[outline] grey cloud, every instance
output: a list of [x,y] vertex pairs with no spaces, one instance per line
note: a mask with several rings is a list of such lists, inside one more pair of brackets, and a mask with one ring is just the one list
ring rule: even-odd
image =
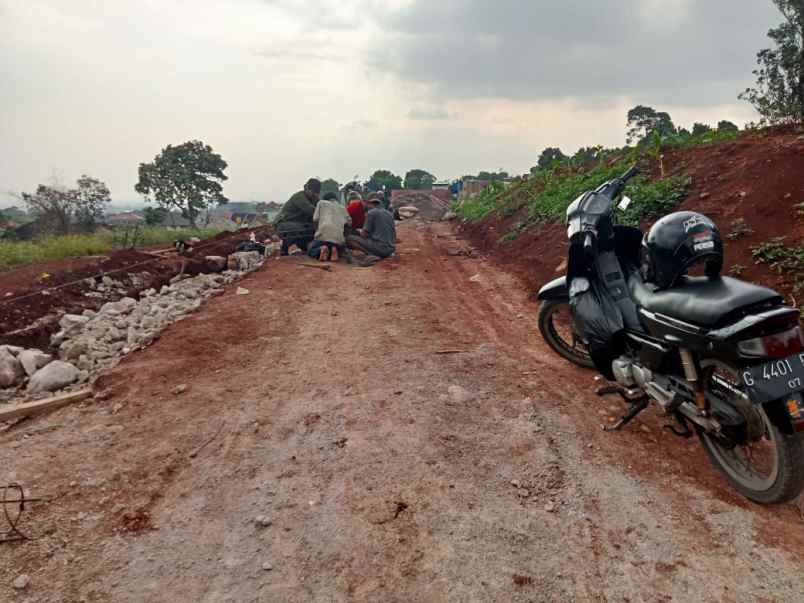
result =
[[548,1],[488,0],[416,0],[396,10],[376,11],[374,17],[385,31],[372,48],[369,66],[378,71],[389,72],[406,80],[429,84],[437,98],[500,97],[527,100],[588,97],[592,103],[606,98],[628,96],[654,104],[712,104],[735,101],[736,94],[751,82],[755,53],[767,43],[765,32],[782,19],[769,0],[675,0],[680,16],[675,16],[668,0],[609,0],[602,2],[583,0]]

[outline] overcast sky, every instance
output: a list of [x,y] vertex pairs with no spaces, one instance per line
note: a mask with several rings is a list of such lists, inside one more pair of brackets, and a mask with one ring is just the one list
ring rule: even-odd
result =
[[[766,31],[782,20],[769,0],[287,0],[0,0],[0,192],[30,190],[55,178],[69,184],[84,172],[107,182],[117,202],[134,200],[138,163],[151,160],[165,145],[198,138],[209,144],[230,163],[225,192],[232,200],[284,200],[310,176],[365,179],[374,169],[390,169],[401,175],[409,168],[424,168],[443,179],[501,167],[512,173],[526,173],[545,146],[559,146],[568,154],[583,145],[624,145],[626,110],[638,103],[668,111],[680,125],[729,119],[741,125],[756,118],[749,106],[735,98],[751,82],[756,52],[767,45]],[[0,206],[13,203],[0,195]]]

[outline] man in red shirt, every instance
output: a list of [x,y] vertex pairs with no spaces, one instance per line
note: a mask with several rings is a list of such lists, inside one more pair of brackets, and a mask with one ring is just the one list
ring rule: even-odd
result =
[[367,210],[367,203],[361,196],[359,192],[353,191],[348,194],[347,214],[348,213],[351,219],[351,228],[356,231],[364,227]]

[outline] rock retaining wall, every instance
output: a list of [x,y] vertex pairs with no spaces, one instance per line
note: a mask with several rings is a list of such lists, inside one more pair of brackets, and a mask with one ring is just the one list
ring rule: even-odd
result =
[[59,361],[38,350],[27,350],[11,346],[0,346],[0,388],[5,388],[4,399],[14,398],[27,383],[28,394],[40,394],[69,386],[93,381],[101,370],[115,366],[127,353],[149,346],[168,325],[182,319],[200,307],[204,300],[223,293],[225,287],[262,265],[264,259],[256,252],[233,253],[234,264],[239,270],[228,270],[218,274],[204,274],[193,277],[179,278],[159,290],[149,289],[141,292],[139,300],[129,297],[104,304],[98,311],[86,310],[81,314],[65,314],[59,321],[60,331],[51,337],[51,346],[58,351]]

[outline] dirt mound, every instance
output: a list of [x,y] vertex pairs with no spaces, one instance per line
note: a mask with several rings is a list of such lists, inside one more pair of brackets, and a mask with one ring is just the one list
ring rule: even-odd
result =
[[[751,249],[781,235],[788,245],[801,245],[804,240],[804,207],[804,135],[793,128],[778,128],[744,134],[735,140],[682,149],[666,150],[663,161],[666,175],[683,174],[691,178],[687,197],[679,209],[700,211],[713,218],[726,238],[726,264],[724,270],[745,279],[776,288],[788,295],[788,301],[800,303],[793,291],[793,275],[773,272],[767,266],[755,263]],[[535,291],[545,283],[563,274],[567,248],[565,229],[562,223],[533,224],[513,240],[505,236],[527,220],[527,209],[523,208],[505,218],[494,214],[479,222],[463,225],[462,230],[478,248],[490,254],[493,260],[520,277],[527,286]],[[648,168],[654,177],[659,178],[660,166],[657,161]],[[642,230],[649,228],[650,223],[646,221]]]
[[[203,257],[210,255],[228,255],[253,232],[259,240],[274,234],[271,225],[232,233],[222,233],[197,245],[188,256],[180,257],[171,251],[161,254],[154,251],[119,250],[102,255],[48,262],[0,273],[0,343],[45,349],[49,347],[50,335],[58,329],[58,317],[65,313],[80,313],[85,309],[95,310],[108,301],[115,301],[125,296],[137,297],[140,291],[161,287],[182,270],[187,274],[194,275],[209,271]],[[105,275],[121,285],[101,294],[94,290],[93,283],[100,283]]]
[[434,195],[419,191],[409,193],[401,194],[395,197],[392,203],[392,209],[398,209],[401,207],[416,207],[418,210],[417,217],[427,220],[440,220],[450,208],[450,203]]

